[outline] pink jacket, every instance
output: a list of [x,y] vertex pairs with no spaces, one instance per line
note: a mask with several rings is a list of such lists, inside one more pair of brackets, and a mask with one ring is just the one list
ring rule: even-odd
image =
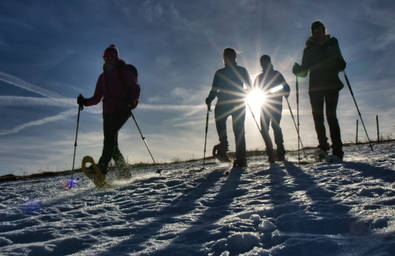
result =
[[103,114],[109,114],[119,112],[125,112],[136,106],[138,102],[140,94],[139,86],[137,84],[137,78],[127,67],[124,61],[120,60],[114,70],[110,71],[106,71],[101,74],[98,79],[93,97],[86,99],[85,106],[90,106],[98,104],[102,99],[103,103]]

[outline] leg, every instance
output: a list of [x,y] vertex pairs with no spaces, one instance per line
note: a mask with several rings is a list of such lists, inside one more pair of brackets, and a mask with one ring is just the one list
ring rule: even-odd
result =
[[116,133],[115,140],[114,150],[112,155],[112,159],[114,160],[117,167],[119,168],[123,168],[126,166],[126,162],[124,158],[119,149],[118,144],[118,133],[120,129],[125,123],[128,119],[128,116],[120,116],[117,123],[117,128],[118,128]]
[[324,101],[324,97],[321,93],[313,92],[315,93],[310,93],[310,100],[315,127],[315,128],[319,143],[319,148],[325,151],[329,150],[329,145],[327,141],[326,133],[324,123],[323,107]]
[[[123,115],[115,114],[107,114],[103,116],[103,123],[104,139],[102,155],[98,163],[100,171],[102,171],[105,175],[107,172],[108,164],[113,157],[115,150],[119,152],[117,140],[118,136],[118,132],[119,130],[127,120],[127,116]],[[122,158],[123,159],[123,155],[120,155]],[[120,159],[119,155],[117,159]]]
[[216,127],[219,138],[220,144],[226,152],[228,149],[228,142],[227,137],[226,122],[227,118],[229,115],[229,111],[225,107],[220,105],[216,105],[215,110],[215,115]]
[[262,107],[261,110],[260,115],[261,133],[264,140],[266,146],[266,150],[269,155],[273,149],[273,145],[269,134],[269,127],[271,118],[271,114],[269,110],[266,108]]
[[273,112],[272,110],[272,123],[271,125],[274,133],[275,141],[275,142],[277,146],[277,154],[279,161],[284,160],[285,148],[284,150],[283,139],[283,135],[282,130],[280,126],[280,123],[282,115],[282,106],[278,106]]
[[326,114],[330,131],[330,137],[331,135],[333,153],[341,158],[343,158],[342,144],[341,137],[341,133],[336,113],[339,93],[336,91],[328,93],[327,93],[325,97],[326,109]]
[[237,105],[234,109],[232,113],[232,118],[233,130],[235,138],[236,150],[236,161],[239,165],[244,166],[246,166],[246,154],[245,133],[245,119],[246,109],[244,104],[242,105]]

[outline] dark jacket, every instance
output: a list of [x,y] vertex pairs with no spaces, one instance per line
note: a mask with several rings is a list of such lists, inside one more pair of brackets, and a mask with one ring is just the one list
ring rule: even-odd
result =
[[[254,88],[258,88],[262,89],[266,96],[266,97],[270,98],[270,102],[272,106],[277,105],[282,105],[282,97],[288,95],[289,95],[290,90],[289,86],[280,72],[275,70],[271,68],[271,69],[261,73],[256,78],[254,82]],[[279,85],[284,86],[280,90],[276,90]],[[272,91],[273,88],[277,91]]]
[[338,76],[338,72],[345,70],[346,64],[339,49],[338,40],[334,37],[329,36],[331,35],[326,35],[324,43],[319,45],[311,36],[306,42],[306,48],[304,49],[302,61],[302,71],[299,76],[305,77],[310,70],[309,88],[309,92],[324,91],[341,90],[344,86]]
[[87,99],[84,105],[89,106],[98,104],[102,100],[103,102],[103,114],[109,114],[117,112],[128,112],[131,106],[137,104],[140,94],[139,86],[137,84],[137,77],[127,66],[124,61],[120,60],[114,69],[110,71],[105,70],[99,77],[97,82],[95,91],[93,97]]
[[211,102],[215,97],[219,97],[218,98],[217,104],[232,103],[239,104],[242,102],[244,102],[245,92],[243,85],[246,84],[246,86],[251,87],[251,82],[247,70],[243,67],[237,65],[227,65],[223,68],[216,71],[213,81],[211,90],[209,94],[208,98]]

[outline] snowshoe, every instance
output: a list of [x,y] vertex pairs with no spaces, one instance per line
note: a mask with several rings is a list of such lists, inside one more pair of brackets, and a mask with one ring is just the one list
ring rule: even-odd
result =
[[[103,176],[102,172],[100,172],[94,161],[92,157],[88,156],[85,156],[82,161],[81,167],[84,174],[87,177],[98,187],[106,187],[110,186],[105,180],[105,173]],[[92,165],[90,167],[86,167],[86,164],[89,163]]]
[[214,146],[212,152],[213,156],[221,162],[230,162],[230,160],[227,154],[226,155],[226,150],[224,148],[221,144],[218,144]]

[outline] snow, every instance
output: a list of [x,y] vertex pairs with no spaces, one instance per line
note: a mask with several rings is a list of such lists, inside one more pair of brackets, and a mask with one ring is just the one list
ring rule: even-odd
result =
[[298,164],[296,155],[289,156],[291,162],[268,165],[264,156],[249,158],[249,167],[245,170],[233,169],[227,177],[223,174],[230,167],[210,162],[202,172],[200,162],[163,166],[162,175],[157,174],[155,167],[133,170],[133,178],[126,182],[113,182],[113,188],[97,189],[82,175],[78,173],[79,185],[68,190],[64,183],[70,178],[66,176],[0,183],[0,255],[230,255],[374,255],[383,256],[395,255],[395,163],[394,142],[377,144],[373,153],[367,145],[345,147],[345,161],[341,163],[326,163]]

